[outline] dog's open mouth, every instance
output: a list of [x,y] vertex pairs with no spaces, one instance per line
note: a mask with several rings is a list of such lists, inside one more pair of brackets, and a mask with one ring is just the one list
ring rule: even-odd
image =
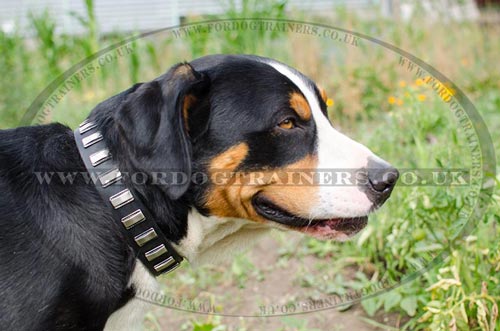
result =
[[275,204],[267,198],[258,194],[252,200],[252,204],[259,215],[267,219],[281,224],[291,229],[302,232],[321,239],[330,239],[345,240],[357,233],[366,226],[368,220],[368,216],[348,218],[316,219],[311,220],[294,215]]

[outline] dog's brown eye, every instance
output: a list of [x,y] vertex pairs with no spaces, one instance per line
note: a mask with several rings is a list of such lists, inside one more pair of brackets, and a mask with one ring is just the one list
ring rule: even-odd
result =
[[291,129],[295,127],[295,120],[292,118],[288,118],[286,119],[285,119],[278,124],[279,127],[283,129]]

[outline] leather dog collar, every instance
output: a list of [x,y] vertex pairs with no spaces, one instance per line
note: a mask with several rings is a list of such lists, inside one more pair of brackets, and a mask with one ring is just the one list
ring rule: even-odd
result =
[[172,271],[178,267],[183,259],[170,244],[154,220],[148,209],[134,193],[126,187],[122,180],[122,174],[104,142],[102,134],[98,131],[95,123],[86,119],[74,132],[75,139],[79,152],[89,174],[93,178],[92,174],[97,174],[95,186],[101,197],[112,211],[113,217],[118,223],[129,243],[136,255],[151,273],[156,276]]

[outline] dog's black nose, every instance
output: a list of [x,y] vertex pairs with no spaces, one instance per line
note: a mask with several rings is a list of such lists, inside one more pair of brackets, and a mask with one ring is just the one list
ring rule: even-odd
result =
[[376,160],[378,161],[370,161],[367,173],[369,190],[368,195],[373,202],[378,205],[382,204],[390,195],[399,177],[399,172],[393,167],[389,164],[385,162]]
[[388,190],[392,190],[399,177],[398,170],[390,166],[385,168],[372,168],[368,170],[368,179],[371,186],[375,191],[380,192],[384,192]]

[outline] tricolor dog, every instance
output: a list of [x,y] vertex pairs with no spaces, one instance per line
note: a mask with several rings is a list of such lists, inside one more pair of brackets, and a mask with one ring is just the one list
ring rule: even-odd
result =
[[[154,286],[154,275],[173,270],[183,258],[193,264],[215,263],[250,245],[273,228],[300,232],[322,239],[345,240],[361,230],[367,223],[368,214],[386,202],[398,177],[397,171],[367,148],[335,130],[327,117],[324,91],[303,74],[284,64],[271,59],[244,55],[214,55],[175,65],[166,73],[152,81],[138,84],[96,106],[87,119],[75,132],[60,123],[0,131],[0,329],[20,331],[85,330],[136,330],[141,325],[140,300],[134,298],[136,289]],[[348,170],[364,174],[352,185],[325,185],[317,178],[306,184],[282,183],[281,174],[324,171]],[[97,176],[91,182],[84,174]],[[69,182],[67,174],[78,174]]]

